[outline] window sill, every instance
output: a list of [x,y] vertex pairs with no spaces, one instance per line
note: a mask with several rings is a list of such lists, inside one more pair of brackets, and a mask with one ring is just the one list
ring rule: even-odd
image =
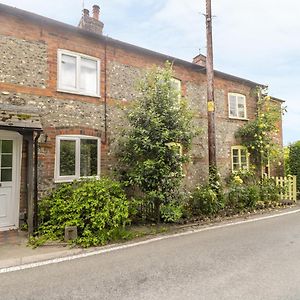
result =
[[85,180],[92,179],[90,180],[94,179],[99,180],[100,178],[100,176],[90,176],[90,177],[70,178],[56,178],[54,179],[54,183],[70,183],[76,180],[77,181]]
[[248,121],[250,120],[247,118],[241,118],[229,116],[229,119],[232,120]]
[[61,89],[57,89],[57,92],[64,93],[72,94],[77,95],[91,97],[97,98],[101,98],[101,96],[97,94],[92,94],[84,93],[76,91],[72,91]]

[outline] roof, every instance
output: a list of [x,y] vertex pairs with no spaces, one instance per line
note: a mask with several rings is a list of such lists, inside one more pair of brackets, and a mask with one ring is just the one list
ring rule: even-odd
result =
[[282,99],[281,99],[271,96],[271,100],[283,103],[287,101]]
[[25,130],[36,131],[42,131],[42,126],[39,115],[34,113],[24,113],[24,111],[20,112],[18,111],[6,110],[1,110],[0,117],[0,127],[19,129]]
[[[131,44],[121,41],[105,36],[94,33],[62,22],[58,21],[30,12],[6,5],[0,3],[0,12],[18,17],[19,18],[25,18],[34,22],[36,22],[42,25],[45,24],[57,26],[66,30],[78,33],[83,35],[89,38],[96,39],[101,42],[107,43],[113,45],[123,48],[142,53],[147,55],[154,56],[158,57],[164,60],[168,60],[175,63],[188,67],[194,70],[202,73],[206,73],[206,68],[198,65],[194,63],[160,53]],[[215,70],[215,76],[226,80],[238,82],[252,87],[261,86],[266,86],[253,81]]]

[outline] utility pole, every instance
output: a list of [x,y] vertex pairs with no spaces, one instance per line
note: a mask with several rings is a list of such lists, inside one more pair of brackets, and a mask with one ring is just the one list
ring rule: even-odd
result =
[[212,173],[212,169],[216,167],[216,146],[215,123],[215,112],[214,89],[214,80],[213,57],[213,53],[212,30],[212,17],[211,0],[206,0],[206,26],[207,48],[206,68],[207,78],[207,101],[208,123],[208,142],[209,164],[209,169]]

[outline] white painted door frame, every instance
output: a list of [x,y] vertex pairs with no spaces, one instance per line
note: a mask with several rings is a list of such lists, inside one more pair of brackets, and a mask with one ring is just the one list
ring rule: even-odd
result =
[[[14,131],[0,130],[0,140],[13,140],[13,146],[12,169],[12,177],[11,194],[11,198],[8,205],[11,205],[12,216],[11,217],[11,221],[7,224],[1,227],[0,226],[0,231],[15,229],[19,227],[19,217],[20,195],[21,173],[22,147],[22,142],[23,138],[22,135]],[[5,184],[3,181],[2,185],[5,186]]]

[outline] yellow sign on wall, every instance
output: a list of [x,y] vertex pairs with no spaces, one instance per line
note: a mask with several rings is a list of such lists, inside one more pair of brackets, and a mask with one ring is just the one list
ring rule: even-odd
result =
[[213,112],[215,109],[215,105],[213,101],[209,101],[208,100],[207,105],[208,112]]

